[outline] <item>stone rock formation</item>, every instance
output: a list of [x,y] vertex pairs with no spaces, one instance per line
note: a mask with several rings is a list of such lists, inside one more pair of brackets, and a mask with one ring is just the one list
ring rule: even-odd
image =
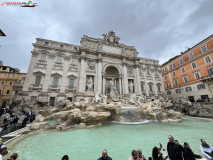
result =
[[[147,102],[145,97],[141,96],[137,96],[133,94],[129,96],[130,97],[125,99],[121,97],[118,99],[108,99],[102,95],[97,93],[92,100],[86,99],[78,102],[62,101],[57,103],[54,107],[50,107],[45,101],[31,100],[25,100],[28,102],[21,106],[22,107],[18,106],[21,111],[29,111],[36,113],[36,120],[31,124],[31,129],[47,128],[68,129],[74,127],[82,128],[92,126],[99,126],[108,123],[112,121],[123,122],[142,122],[146,120],[153,120],[161,122],[179,122],[182,120],[180,111],[179,113],[167,108],[172,105],[171,101],[162,101],[158,99],[151,102]],[[14,108],[13,112],[17,112],[18,108]],[[55,122],[54,127],[49,124],[53,122]]]

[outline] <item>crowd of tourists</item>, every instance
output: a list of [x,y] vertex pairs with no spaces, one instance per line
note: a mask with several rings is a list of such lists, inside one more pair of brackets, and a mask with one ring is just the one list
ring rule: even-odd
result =
[[[129,158],[129,160],[164,160],[168,159],[173,160],[192,160],[199,159],[203,158],[199,155],[195,154],[194,153],[191,149],[189,144],[186,142],[184,142],[184,145],[179,144],[178,140],[174,140],[174,137],[170,135],[169,134],[168,140],[169,138],[169,142],[167,144],[167,152],[163,147],[161,143],[159,148],[155,146],[152,150],[152,156],[148,158],[147,158],[142,154],[142,150],[140,149],[136,150],[132,150],[131,155]],[[201,143],[200,148],[202,153],[205,157],[208,160],[213,160],[213,148],[209,145],[208,145],[204,139],[201,139]],[[111,160],[113,159],[109,156],[108,155],[107,150],[103,150],[102,155],[98,160]],[[62,160],[69,160],[69,159],[68,155],[64,155],[62,158]]]
[[9,115],[9,117],[7,116],[6,115],[3,121],[3,124],[0,124],[0,131],[6,131],[4,130],[8,131],[5,133],[8,133],[12,131],[16,131],[14,130],[18,129],[26,127],[26,124],[29,123],[33,122],[35,119],[35,114],[32,112],[31,111],[27,112],[22,112],[24,113],[20,116],[24,115],[24,119],[20,121],[20,117],[19,119],[18,115],[14,115],[12,112],[12,106],[8,105],[10,106],[8,106],[4,108],[0,107],[0,117],[5,114],[8,113]]
[[[168,159],[173,160],[192,160],[199,159],[203,158],[199,155],[195,154],[194,153],[191,149],[189,144],[186,142],[184,142],[184,145],[179,144],[178,140],[174,140],[174,137],[170,135],[169,134],[168,140],[169,138],[169,142],[167,144],[167,152],[163,147],[161,143],[159,148],[155,146],[152,150],[152,156],[148,158],[146,158],[142,153],[142,149],[132,150],[129,160],[164,160]],[[207,142],[203,139],[201,139],[201,143],[200,148],[202,153],[205,157],[208,160],[213,160],[213,147],[206,143]],[[2,160],[8,153],[7,149],[2,142],[1,137],[0,140],[0,160]],[[107,150],[103,150],[102,152],[102,156],[97,160],[111,160],[113,159],[109,156],[108,155]],[[15,160],[18,158],[18,154],[17,153],[13,153],[8,160]],[[69,156],[68,155],[64,155],[62,158],[62,160],[69,160]]]
[[[2,159],[8,154],[7,147],[5,147],[4,142],[3,144],[1,137],[0,139],[0,160],[4,160]],[[10,157],[10,158],[6,160],[17,160],[18,156],[18,154],[17,153],[13,153]]]

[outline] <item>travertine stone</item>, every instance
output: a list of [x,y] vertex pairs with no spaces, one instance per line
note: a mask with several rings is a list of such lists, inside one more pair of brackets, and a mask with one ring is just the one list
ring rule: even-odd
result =
[[[28,92],[28,95],[21,95],[30,98],[44,99],[48,102],[56,103],[58,100],[67,99],[75,101],[79,101],[87,98],[91,99],[91,96],[98,92],[101,94],[109,96],[110,94],[110,89],[109,82],[112,81],[114,85],[114,92],[119,95],[129,96],[129,82],[133,82],[134,86],[133,93],[138,96],[145,93],[148,99],[163,96],[163,93],[159,94],[156,84],[160,84],[162,92],[164,92],[163,82],[161,74],[157,75],[156,70],[160,67],[159,62],[155,60],[137,57],[138,53],[134,46],[129,46],[119,43],[120,38],[112,31],[103,35],[103,39],[97,38],[93,38],[86,36],[81,37],[81,46],[37,38],[37,42],[33,44],[34,47],[24,86],[22,91]],[[86,92],[88,77],[92,77],[93,82],[90,87],[90,93]],[[153,92],[150,92],[148,84],[152,84]],[[144,92],[141,91],[141,84],[144,84]],[[46,95],[40,94],[42,92],[48,93]],[[64,96],[59,95],[63,92]]]

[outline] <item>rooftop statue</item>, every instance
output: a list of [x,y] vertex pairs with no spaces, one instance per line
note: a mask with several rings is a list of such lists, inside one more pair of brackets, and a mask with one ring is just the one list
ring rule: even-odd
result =
[[119,44],[119,41],[121,39],[117,36],[116,36],[114,31],[109,31],[107,35],[107,32],[106,34],[102,34],[103,38],[103,41],[107,43],[115,44]]

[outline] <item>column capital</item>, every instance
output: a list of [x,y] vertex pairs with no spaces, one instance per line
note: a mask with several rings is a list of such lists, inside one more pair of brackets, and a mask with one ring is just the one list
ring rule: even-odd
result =
[[36,50],[32,51],[31,50],[32,56],[33,57],[37,57],[39,53],[37,52],[39,51],[34,51]]

